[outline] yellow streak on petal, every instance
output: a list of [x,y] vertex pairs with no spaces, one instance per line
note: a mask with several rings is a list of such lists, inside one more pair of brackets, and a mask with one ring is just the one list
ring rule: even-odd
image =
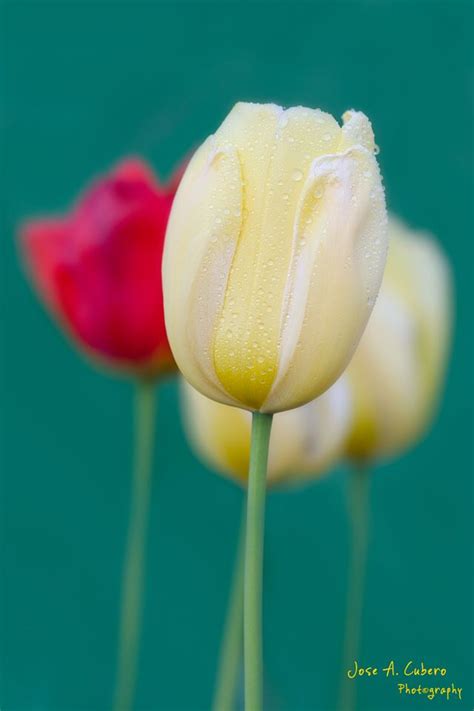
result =
[[340,128],[332,117],[321,112],[298,107],[285,112],[274,106],[237,105],[216,135],[216,141],[232,144],[238,152],[242,169],[244,213],[241,232],[229,277],[221,318],[217,326],[214,344],[214,362],[217,376],[229,394],[249,409],[260,409],[270,391],[278,370],[282,321],[282,309],[293,248],[293,226],[300,195],[312,162],[317,157],[335,149],[340,139]]

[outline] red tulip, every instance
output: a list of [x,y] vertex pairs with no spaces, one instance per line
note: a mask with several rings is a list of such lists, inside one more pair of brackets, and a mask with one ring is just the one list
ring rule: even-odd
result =
[[160,185],[148,167],[138,159],[128,159],[108,175],[96,181],[85,193],[71,212],[63,217],[33,220],[22,227],[21,234],[24,256],[36,288],[49,309],[78,343],[89,352],[115,367],[151,376],[175,367],[165,330],[162,289],[161,266],[166,227],[173,199],[179,180],[178,175],[166,185]]

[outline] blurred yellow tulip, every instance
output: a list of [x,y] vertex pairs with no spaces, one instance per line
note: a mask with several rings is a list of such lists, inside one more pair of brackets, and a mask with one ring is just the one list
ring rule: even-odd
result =
[[389,218],[390,249],[384,279],[376,305],[360,343],[347,371],[352,390],[354,406],[354,423],[347,447],[349,456],[361,460],[393,455],[405,449],[419,438],[430,422],[442,384],[449,347],[452,317],[452,291],[450,267],[443,253],[433,238],[425,233],[412,231],[395,218]]
[[268,414],[309,403],[333,384],[348,364],[368,320],[381,282],[387,249],[385,201],[370,122],[364,114],[350,110],[344,114],[342,128],[330,114],[302,107],[286,109],[270,104],[237,103],[216,133],[207,139],[190,162],[177,193],[168,226],[163,265],[165,313],[168,336],[176,362],[186,379],[204,395],[223,403]]
[[[270,444],[267,478],[268,485],[277,485],[289,482],[298,482],[326,471],[342,453],[344,444],[350,431],[351,417],[351,404],[347,379],[342,376],[335,384],[317,399],[303,406],[274,416]],[[250,412],[213,401],[202,395],[183,380],[182,385],[182,412],[188,437],[196,453],[218,472],[229,475],[245,485],[247,481],[250,452],[251,426],[251,416]]]

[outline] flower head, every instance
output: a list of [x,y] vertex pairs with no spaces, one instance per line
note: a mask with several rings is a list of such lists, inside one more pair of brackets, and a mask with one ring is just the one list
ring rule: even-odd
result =
[[251,410],[274,412],[290,409],[313,400],[335,382],[350,360],[369,316],[381,282],[387,248],[385,204],[371,124],[361,112],[346,112],[342,128],[330,114],[301,107],[284,110],[278,106],[238,103],[215,134],[204,143],[194,156],[183,178],[170,217],[163,266],[165,313],[170,344],[181,372],[194,387],[212,399]]
[[[344,375],[335,384],[316,400],[290,411],[278,413],[274,416],[270,443],[267,478],[269,486],[300,482],[322,474],[330,468],[341,454],[351,426],[351,408],[350,391]],[[251,416],[250,412],[211,400],[202,395],[183,380],[182,389],[181,408],[188,438],[197,454],[218,472],[229,476],[246,485],[248,475],[251,434]]]
[[146,165],[138,159],[128,159],[109,174],[95,181],[69,213],[63,216],[29,221],[21,227],[21,245],[31,278],[45,304],[81,348],[116,368],[153,375],[174,365],[167,338],[164,320],[161,275],[162,254],[167,223],[177,185],[177,178],[166,185],[160,185]]

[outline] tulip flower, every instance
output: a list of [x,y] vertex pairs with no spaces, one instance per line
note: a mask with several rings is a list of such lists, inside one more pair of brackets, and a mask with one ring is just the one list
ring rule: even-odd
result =
[[94,182],[67,215],[30,221],[21,228],[21,244],[25,261],[34,286],[48,309],[81,350],[98,362],[116,371],[132,375],[137,381],[135,455],[131,509],[123,575],[117,682],[115,705],[117,711],[126,711],[132,708],[137,665],[144,570],[144,555],[149,509],[155,398],[154,382],[166,372],[176,368],[168,342],[164,320],[161,275],[162,254],[167,223],[179,178],[179,174],[166,185],[160,185],[146,164],[137,159],[128,159],[108,175]]
[[[302,483],[310,478],[320,476],[331,467],[342,453],[352,421],[352,411],[347,380],[344,374],[334,385],[316,400],[293,410],[275,414],[270,441],[267,480],[268,487]],[[183,380],[182,386],[181,409],[189,441],[198,456],[212,468],[246,486],[250,455],[251,417],[250,412],[211,400],[202,395]],[[213,707],[213,711],[231,711],[234,705],[241,654],[243,564],[243,550],[245,530],[244,524],[241,531],[223,638]]]
[[[342,453],[352,422],[352,411],[347,380],[344,374],[333,386],[317,399],[298,408],[275,415],[271,431],[267,477],[267,483],[269,487],[303,482],[328,470]],[[216,471],[230,477],[246,487],[250,456],[251,416],[249,412],[208,399],[183,380],[182,385],[181,409],[189,441],[197,455]]]
[[32,220],[21,228],[23,254],[33,282],[45,304],[82,350],[114,368],[127,371],[135,375],[155,375],[175,367],[168,342],[164,322],[161,271],[162,254],[167,223],[177,185],[176,180],[165,186],[159,185],[149,168],[136,158],[125,161],[107,176],[97,181],[89,188],[69,214],[61,217]]
[[373,133],[368,119],[361,113],[348,111],[341,128],[332,116],[317,110],[238,103],[219,129],[198,150],[185,172],[170,216],[163,265],[165,315],[171,348],[181,371],[190,384],[211,399],[251,410],[272,413],[293,408],[315,399],[330,386],[347,366],[369,317],[380,286],[387,248],[384,194],[376,159]]
[[215,133],[197,150],[184,175],[170,215],[163,264],[165,316],[170,345],[180,370],[192,386],[210,399],[252,411],[253,416],[247,511],[244,644],[245,664],[245,701],[247,711],[260,711],[262,703],[261,668],[261,570],[266,473],[272,414],[306,404],[324,392],[337,380],[352,356],[369,317],[380,286],[387,249],[385,204],[371,124],[361,112],[349,111],[344,115],[342,128],[331,115],[299,106],[285,110],[275,105],[238,103]]
[[[448,356],[452,316],[451,272],[446,258],[434,239],[425,233],[415,232],[394,218],[389,221],[390,250],[381,290],[371,317],[347,372],[354,405],[351,431],[345,449],[355,466],[349,477],[351,523],[353,532],[351,572],[349,577],[344,658],[344,671],[357,657],[359,627],[363,602],[363,580],[368,541],[369,481],[368,467],[376,460],[400,454],[416,442],[427,428],[433,416],[442,385]],[[341,689],[340,710],[349,711],[355,707],[355,686],[344,677]]]

